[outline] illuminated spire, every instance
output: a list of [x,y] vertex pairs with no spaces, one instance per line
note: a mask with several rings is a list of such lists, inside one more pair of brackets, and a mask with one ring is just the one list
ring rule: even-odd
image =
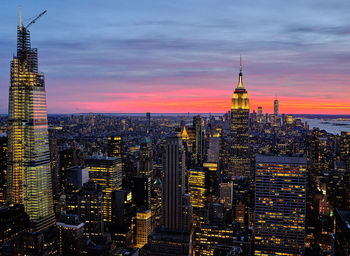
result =
[[244,88],[243,83],[243,76],[242,72],[243,68],[242,61],[242,56],[240,56],[240,68],[239,79],[237,88]]

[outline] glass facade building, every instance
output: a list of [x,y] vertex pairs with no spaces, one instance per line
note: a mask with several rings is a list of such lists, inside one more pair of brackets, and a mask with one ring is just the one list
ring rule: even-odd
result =
[[44,75],[38,71],[38,66],[37,49],[31,48],[30,37],[30,32],[21,23],[18,27],[17,50],[17,56],[14,57],[11,63],[11,85],[9,91],[9,107],[8,152],[9,156],[8,161],[7,184],[7,198],[10,203],[24,204],[25,210],[29,215],[32,225],[33,231],[39,231],[49,226],[54,223],[54,218],[49,149],[45,86],[44,81]]

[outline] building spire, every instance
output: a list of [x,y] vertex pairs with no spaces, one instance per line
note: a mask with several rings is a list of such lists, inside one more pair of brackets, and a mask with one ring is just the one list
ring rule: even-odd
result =
[[243,66],[242,63],[242,55],[240,55],[240,73],[242,73]]
[[240,54],[240,68],[239,79],[237,88],[244,88],[243,83],[243,76],[242,72],[243,68],[242,60],[242,56]]
[[21,30],[23,28],[23,24],[22,11],[22,7],[20,6],[18,7],[19,19],[19,26]]

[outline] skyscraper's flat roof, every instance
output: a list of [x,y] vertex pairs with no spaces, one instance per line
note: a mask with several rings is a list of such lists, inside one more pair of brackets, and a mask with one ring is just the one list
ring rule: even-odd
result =
[[256,163],[274,163],[293,164],[307,164],[307,160],[305,156],[294,156],[296,157],[288,156],[279,156],[261,155],[256,155]]

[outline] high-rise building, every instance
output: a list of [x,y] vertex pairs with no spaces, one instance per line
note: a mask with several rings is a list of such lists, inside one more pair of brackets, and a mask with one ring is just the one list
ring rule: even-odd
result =
[[91,238],[102,236],[104,231],[103,210],[103,195],[97,184],[92,181],[89,181],[84,184],[81,190],[78,194],[78,209],[80,220],[85,223],[84,230],[84,236]]
[[307,174],[305,157],[292,157],[256,155],[256,170],[255,219],[254,224],[255,246],[255,255],[288,255],[292,256],[303,255],[305,232],[306,194],[306,184]]
[[78,164],[77,150],[73,147],[69,147],[62,150],[58,152],[59,162],[59,178],[60,188],[61,192],[66,193],[64,192],[67,191],[66,185],[67,187],[67,181],[66,170],[74,166],[77,166]]
[[185,154],[182,140],[178,137],[170,137],[166,139],[164,149],[165,147],[164,164],[163,162],[164,175],[162,191],[163,192],[162,215],[162,226],[157,228],[148,238],[148,243],[144,246],[140,252],[140,255],[147,255],[158,256],[175,255],[184,256],[190,255],[191,250],[192,232],[192,207],[190,203],[189,195],[185,194]]
[[132,189],[132,194],[133,202],[139,211],[145,211],[150,209],[151,207],[151,178],[147,176],[136,176],[132,178],[132,184],[133,182]]
[[187,200],[184,199],[185,195],[185,157],[181,138],[175,137],[170,137],[166,139],[165,148],[165,159],[163,169],[164,167],[163,196],[163,214],[162,212],[163,225],[166,229],[175,230],[191,230],[191,220],[192,216],[183,209],[187,207],[185,204]]
[[155,227],[160,225],[161,216],[162,210],[162,199],[161,201],[162,195],[162,183],[160,178],[158,178],[152,182],[151,187],[151,207],[153,222],[153,226]]
[[80,190],[82,188],[83,184],[89,181],[89,169],[82,166],[75,166],[73,167],[69,168],[66,170],[67,184],[66,184],[68,192],[76,191]]
[[151,113],[149,112],[146,113],[147,125],[147,134],[149,134],[151,130]]
[[233,203],[233,195],[234,191],[233,182],[223,182],[219,184],[220,188],[220,202],[228,209],[232,209]]
[[293,116],[291,115],[287,115],[286,118],[286,124],[291,125],[293,122]]
[[336,209],[335,212],[335,224],[334,245],[334,254],[333,255],[345,256],[350,255],[350,210],[346,210]]
[[122,189],[122,163],[120,158],[110,157],[92,157],[85,160],[85,164],[89,169],[89,175],[90,179],[100,186],[103,192],[104,203],[103,201],[104,208],[103,210],[104,216],[104,221],[110,223],[112,220],[112,195],[113,191]]
[[149,138],[145,138],[140,147],[140,155],[138,163],[138,174],[141,175],[152,176],[153,168],[153,153],[152,146],[151,142]]
[[122,137],[118,136],[109,136],[108,139],[108,154],[110,157],[114,157],[121,158],[122,156]]
[[8,140],[9,154],[7,176],[7,198],[10,203],[24,204],[25,210],[29,215],[32,226],[32,230],[39,231],[53,225],[55,221],[54,217],[49,145],[45,87],[44,80],[44,75],[38,71],[38,60],[36,48],[31,48],[30,35],[28,28],[33,22],[26,26],[20,23],[17,30],[17,56],[14,57],[11,63],[11,85],[9,91],[9,119]]
[[14,239],[18,236],[20,232],[26,231],[29,227],[28,222],[29,224],[29,216],[25,213],[23,205],[16,204],[12,206],[5,205],[0,207],[0,247],[4,243],[10,241]]
[[334,165],[334,159],[330,156],[332,156],[332,142],[325,132],[317,128],[312,130],[311,137],[311,161],[310,180],[316,180],[318,175],[324,170],[331,169]]
[[146,210],[148,211],[141,212],[137,212],[136,217],[136,240],[135,247],[140,248],[141,248],[147,243],[148,239],[148,237],[152,231],[152,222],[151,217],[152,219],[152,214],[150,210]]
[[193,255],[196,256],[213,255],[215,246],[218,245],[222,245],[233,246],[233,238],[235,231],[236,227],[227,221],[228,213],[223,205],[219,203],[209,204],[208,211],[208,217],[195,228],[194,234],[194,238]]
[[88,182],[89,178],[88,169],[81,166],[75,166],[65,170],[66,182],[65,187],[65,191],[64,191],[66,198],[66,212],[74,214],[78,214],[78,204],[79,202],[78,197],[78,193],[79,191],[82,187],[84,183]]
[[221,135],[218,133],[217,133],[210,137],[209,137],[208,141],[209,143],[207,153],[207,161],[210,162],[214,162],[219,163],[220,159],[221,141]]
[[4,204],[6,201],[6,182],[7,164],[8,154],[7,139],[8,141],[7,136],[4,135],[6,134],[0,134],[0,205]]
[[274,115],[277,116],[279,115],[279,102],[276,96],[276,99],[274,101]]
[[199,214],[200,208],[204,208],[207,204],[210,198],[216,198],[216,191],[218,171],[218,164],[215,162],[205,162],[201,168],[200,167],[188,170],[187,172],[188,182],[188,189],[190,196],[191,204],[194,209],[196,215],[198,218]]
[[202,168],[195,168],[197,169],[192,169],[188,171],[188,183],[191,202],[192,206],[195,208],[201,208],[205,207],[206,203],[207,190],[206,189],[206,173],[204,169]]
[[12,255],[24,255],[29,256],[46,255],[44,243],[45,243],[44,238],[44,234],[41,232],[22,232],[16,240],[14,246],[14,254]]
[[263,109],[260,105],[258,108],[258,110],[257,119],[258,123],[263,123],[264,116],[263,113]]
[[67,214],[63,214],[60,219],[56,224],[59,229],[59,247],[60,255],[76,255],[78,256],[83,254],[83,243],[84,223],[80,222],[78,215]]
[[213,255],[215,245],[221,244],[225,244],[232,245],[234,232],[233,228],[225,225],[221,225],[213,224],[214,225],[207,224],[203,224],[200,228],[196,229],[195,238],[198,243],[194,248],[194,256]]
[[109,232],[111,233],[112,239],[115,243],[117,247],[128,247],[132,246],[133,242],[133,221],[132,221],[136,211],[132,199],[132,192],[125,190],[117,190],[112,192],[112,225]]
[[346,166],[349,170],[350,168],[350,132],[341,132],[340,143],[340,156],[342,160],[346,163]]
[[247,91],[243,85],[242,62],[242,58],[240,64],[240,69],[238,85],[234,92],[232,97],[231,118],[231,137],[232,141],[231,148],[230,164],[228,174],[232,176],[243,176],[247,177],[251,176],[250,170],[249,141],[249,100]]
[[218,193],[218,179],[220,171],[219,170],[219,164],[216,162],[204,162],[203,165],[203,169],[205,170],[206,176],[205,185],[208,198],[209,197],[216,198],[216,197]]
[[195,133],[194,155],[194,161],[196,166],[200,166],[203,160],[204,140],[203,126],[202,123],[203,122],[202,118],[198,115],[193,117],[193,126]]
[[50,164],[52,181],[52,185],[54,202],[54,209],[56,212],[57,206],[57,202],[59,199],[60,195],[59,174],[59,165],[58,142],[57,138],[55,138],[54,132],[56,132],[57,131],[53,129],[49,130],[49,140],[50,160]]

